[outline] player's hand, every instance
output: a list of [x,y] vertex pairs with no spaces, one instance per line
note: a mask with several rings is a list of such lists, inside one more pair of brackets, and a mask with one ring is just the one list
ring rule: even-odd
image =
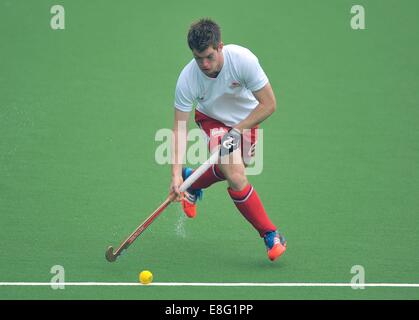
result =
[[223,156],[228,155],[241,146],[241,134],[239,130],[234,128],[232,128],[222,137],[221,141],[220,152],[220,156]]
[[173,179],[172,180],[169,188],[169,192],[170,194],[174,194],[176,197],[174,200],[174,201],[179,202],[181,201],[182,195],[180,191],[179,190],[180,187],[183,182],[183,178],[180,176],[176,176],[171,178]]

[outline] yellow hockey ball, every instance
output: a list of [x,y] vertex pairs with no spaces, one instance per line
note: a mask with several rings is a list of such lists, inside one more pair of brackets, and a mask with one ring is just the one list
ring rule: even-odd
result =
[[139,281],[143,284],[150,284],[153,280],[153,275],[150,271],[146,270],[143,270],[139,275]]

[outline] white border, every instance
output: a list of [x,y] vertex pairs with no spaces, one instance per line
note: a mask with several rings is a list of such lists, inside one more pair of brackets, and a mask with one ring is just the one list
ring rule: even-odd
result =
[[361,287],[380,287],[413,288],[419,288],[419,283],[367,283],[363,284],[341,283],[239,283],[223,283],[199,282],[195,283],[191,282],[157,282],[146,285],[135,282],[0,282],[0,286],[55,286],[59,285],[70,286],[184,286],[207,287],[354,287],[352,288]]

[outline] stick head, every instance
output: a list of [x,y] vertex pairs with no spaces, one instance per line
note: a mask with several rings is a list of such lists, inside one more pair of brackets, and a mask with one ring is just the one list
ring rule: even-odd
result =
[[106,251],[105,256],[105,258],[110,262],[114,262],[117,258],[117,254],[116,256],[113,252],[113,247],[111,246],[110,245]]

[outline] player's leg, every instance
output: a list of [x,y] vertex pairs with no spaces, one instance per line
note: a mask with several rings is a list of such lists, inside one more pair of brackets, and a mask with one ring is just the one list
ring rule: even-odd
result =
[[[222,123],[203,114],[196,110],[195,115],[195,120],[197,124],[200,128],[205,136],[208,144],[208,150],[212,153],[218,146],[221,140],[224,135],[230,128],[226,126]],[[213,184],[217,182],[224,181],[225,177],[221,171],[218,164],[214,164],[211,168],[200,177],[191,187],[195,189],[203,189],[207,188]]]
[[[193,218],[196,216],[197,210],[197,201],[202,199],[203,189],[207,188],[213,184],[220,181],[224,181],[225,179],[217,164],[213,164],[205,173],[184,192],[182,200],[182,204],[183,210],[188,217]],[[182,176],[185,181],[194,171],[193,169],[186,167],[182,169]]]
[[240,149],[236,149],[229,157],[228,161],[221,160],[220,168],[227,180],[229,185],[228,192],[235,204],[237,208],[245,218],[259,233],[264,239],[268,254],[269,259],[273,261],[283,254],[286,249],[286,241],[277,231],[276,226],[272,223],[267,214],[257,192],[253,186],[249,183],[245,174],[245,166],[242,160]]
[[[188,217],[192,218],[196,216],[197,210],[197,200],[202,199],[203,189],[207,188],[213,184],[225,180],[224,176],[220,169],[218,164],[214,164],[194,183],[184,193],[182,204],[183,210]],[[226,126],[220,122],[200,113],[197,110],[195,118],[198,125],[206,136],[207,138],[208,146],[210,151],[217,147],[222,137],[228,130]],[[187,167],[182,170],[183,179],[185,180],[193,173],[193,169]]]
[[[205,135],[206,135],[208,144],[208,150],[212,153],[218,146],[224,134],[230,129],[219,122],[211,119],[211,120],[203,122],[199,122],[198,124]],[[191,187],[195,189],[203,189],[207,188],[213,184],[217,182],[224,181],[225,177],[219,167],[219,164],[214,164],[210,169],[205,172]]]

